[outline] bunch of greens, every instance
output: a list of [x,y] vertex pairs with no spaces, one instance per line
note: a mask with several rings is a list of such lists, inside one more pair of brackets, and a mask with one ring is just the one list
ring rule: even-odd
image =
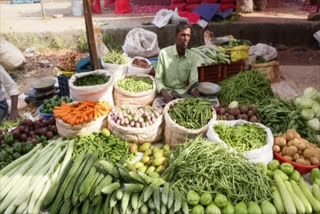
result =
[[110,78],[109,76],[101,75],[90,75],[86,76],[76,79],[73,84],[76,86],[89,86],[100,85],[104,84],[108,82]]

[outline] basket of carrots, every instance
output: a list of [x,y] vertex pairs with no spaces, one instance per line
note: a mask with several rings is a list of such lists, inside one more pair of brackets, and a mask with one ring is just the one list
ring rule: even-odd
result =
[[107,127],[107,122],[106,118],[112,109],[108,103],[104,101],[89,101],[85,101],[75,102],[69,104],[63,103],[59,106],[55,107],[53,112],[56,119],[56,124],[58,131],[59,135],[69,138],[90,134],[98,131],[102,128]]

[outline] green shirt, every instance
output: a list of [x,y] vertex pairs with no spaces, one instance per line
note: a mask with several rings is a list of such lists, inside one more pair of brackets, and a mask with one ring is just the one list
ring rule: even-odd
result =
[[188,80],[190,86],[197,82],[198,80],[197,62],[196,57],[191,51],[187,49],[184,56],[182,57],[179,56],[175,45],[162,49],[159,54],[158,61],[156,72],[156,77],[155,75],[157,91],[159,93],[164,87],[170,94],[174,90],[180,94],[185,93],[187,89],[186,86],[186,81]]

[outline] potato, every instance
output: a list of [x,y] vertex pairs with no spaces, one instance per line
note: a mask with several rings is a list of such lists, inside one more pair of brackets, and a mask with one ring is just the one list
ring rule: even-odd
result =
[[320,160],[320,148],[318,148],[314,151],[316,151],[315,157],[319,160]]
[[311,164],[313,165],[317,165],[319,163],[319,159],[315,157],[311,157],[310,160]]
[[273,151],[278,152],[282,151],[281,150],[280,146],[278,145],[274,145],[273,147]]
[[294,136],[292,132],[287,132],[285,135],[286,140],[289,141],[293,140],[294,138]]
[[284,158],[291,161],[293,160],[292,156],[288,155],[286,155],[282,157]]
[[293,145],[295,146],[300,150],[304,150],[306,148],[306,144],[302,141],[296,138],[293,140]]
[[282,154],[285,155],[286,155],[287,151],[287,148],[289,147],[285,146],[282,148]]
[[304,160],[306,161],[306,165],[310,166],[311,164],[310,160],[306,159],[308,160]]
[[296,160],[296,163],[304,165],[306,165],[306,161],[304,159],[300,158]]
[[308,148],[304,150],[303,154],[305,158],[309,158],[315,156],[316,152],[314,149]]
[[283,137],[276,137],[275,140],[275,144],[280,146],[281,147],[285,146],[286,144],[286,139]]
[[293,146],[293,140],[292,140],[288,142],[287,145],[288,147]]
[[297,152],[293,157],[293,160],[296,160],[300,158],[300,156]]
[[286,154],[292,156],[294,156],[297,152],[298,151],[297,147],[293,146],[289,146],[286,151]]

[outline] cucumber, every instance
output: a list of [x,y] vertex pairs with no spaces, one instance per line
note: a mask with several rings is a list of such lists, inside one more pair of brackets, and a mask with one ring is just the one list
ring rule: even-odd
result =
[[101,189],[101,192],[105,194],[110,194],[112,193],[120,188],[120,184],[119,182],[115,182],[106,186]]
[[182,208],[183,214],[189,214],[189,208],[188,204],[184,199],[182,203]]
[[110,201],[110,208],[113,208],[117,203],[117,198],[116,197],[117,191],[114,191],[111,196]]
[[71,214],[78,214],[79,213],[78,208],[79,207],[74,207],[72,210]]
[[128,183],[126,184],[124,184],[124,186],[125,190],[132,193],[137,192],[142,192],[144,188],[144,185],[140,184],[136,184]]
[[161,202],[160,193],[160,189],[158,189],[154,191],[153,196],[153,201],[155,205],[155,208],[159,213],[161,210],[160,211],[161,207]]
[[100,195],[95,198],[94,199],[91,204],[91,206],[95,206],[101,203],[102,203],[103,199],[103,197],[104,196]]
[[95,182],[92,187],[91,192],[90,190],[89,196],[90,200],[93,199],[96,187],[98,186],[105,176],[104,174],[97,172],[99,176],[97,178]]
[[159,178],[156,179],[149,185],[144,193],[143,197],[144,197],[143,201],[146,202],[147,202],[148,199],[152,196],[153,192],[159,188],[159,187],[165,183],[166,183],[163,179]]
[[123,196],[123,190],[119,189],[120,190],[117,190],[116,194],[116,198],[117,200],[121,200]]
[[148,206],[151,210],[155,209],[155,206],[152,198],[149,198],[148,202],[147,203]]
[[138,202],[140,194],[138,193],[133,193],[131,200],[131,205],[134,210],[137,210],[138,208]]
[[292,180],[291,179],[290,183],[293,189],[297,196],[299,196],[300,199],[304,205],[305,209],[307,214],[311,214],[312,212],[312,207],[311,205],[300,188],[297,183],[296,181]]
[[110,174],[115,178],[119,178],[119,173],[117,169],[111,162],[104,160],[100,160],[96,165],[97,169],[106,175],[109,174]]
[[64,201],[64,202],[61,208],[59,213],[63,214],[68,213],[71,211],[72,207],[71,202],[68,200]]
[[286,184],[287,189],[290,194],[292,198],[298,213],[305,213],[305,209],[304,205],[299,198],[295,193],[289,181],[285,181],[285,186]]
[[164,205],[167,205],[169,196],[169,193],[170,187],[169,183],[165,183],[164,187],[161,194],[161,200]]
[[278,174],[281,178],[284,182],[285,181],[289,180],[289,178],[284,172],[279,169],[276,169],[274,172],[274,174]]
[[262,214],[261,210],[259,206],[256,202],[250,201],[248,205],[248,214]]
[[129,183],[134,181],[129,174],[129,173],[128,169],[127,169],[121,165],[119,164],[117,164],[118,169],[120,177],[126,182]]
[[276,188],[272,191],[273,199],[273,203],[278,213],[279,214],[284,214],[285,212],[284,204],[283,204],[280,193],[277,187],[274,187]]
[[84,214],[88,214],[89,212],[90,205],[90,201],[88,200],[89,199],[85,200],[82,206],[82,212],[80,213]]
[[131,193],[129,192],[124,192],[124,193],[123,197],[121,201],[121,205],[122,213],[125,213],[129,204]]
[[143,214],[148,214],[148,209],[147,205],[143,204],[143,205],[140,209],[140,213]]
[[130,171],[129,174],[133,180],[139,182],[140,183],[144,183],[144,181],[139,175],[137,172]]
[[92,167],[89,173],[89,174],[81,185],[79,193],[79,201],[82,202],[87,198],[88,198],[90,192],[93,184],[94,184],[96,179],[98,178],[98,174],[96,172],[96,168],[94,167]]
[[141,177],[145,184],[151,184],[152,183],[154,179],[139,171],[137,172],[140,177]]
[[175,212],[174,211],[174,207],[171,207],[169,210],[169,214],[174,214]]
[[292,198],[286,187],[286,186],[280,175],[277,173],[275,173],[274,178],[276,182],[277,186],[279,189],[280,194],[283,201],[284,206],[287,213],[294,214],[296,213],[296,209]]
[[101,194],[101,189],[106,186],[110,184],[111,184],[112,180],[113,180],[112,176],[108,175],[97,185],[99,186],[95,187],[94,194],[94,196],[96,196],[100,194]]
[[103,203],[103,198],[101,195],[101,200],[98,201],[94,209],[93,214],[99,214],[104,210],[102,209]]
[[171,190],[170,188],[169,193],[167,205],[169,210],[173,205],[175,200],[174,196],[175,198],[175,192],[172,188]]
[[265,214],[277,214],[276,208],[268,201],[266,200],[262,202],[262,207],[261,205],[262,211],[262,213]]
[[174,197],[175,195],[174,204],[174,212],[176,212],[180,210],[181,208],[182,203],[182,199],[181,194],[177,188],[174,188]]
[[314,211],[318,213],[319,211],[320,213],[320,202],[316,200],[317,199],[313,197],[312,193],[309,188],[307,184],[305,183],[303,179],[302,179],[299,184],[300,188],[307,199],[310,203]]
[[166,214],[167,212],[167,208],[165,204],[162,204],[161,207],[161,214]]
[[320,188],[318,184],[314,183],[312,188],[312,192],[315,198],[319,201],[320,201]]

